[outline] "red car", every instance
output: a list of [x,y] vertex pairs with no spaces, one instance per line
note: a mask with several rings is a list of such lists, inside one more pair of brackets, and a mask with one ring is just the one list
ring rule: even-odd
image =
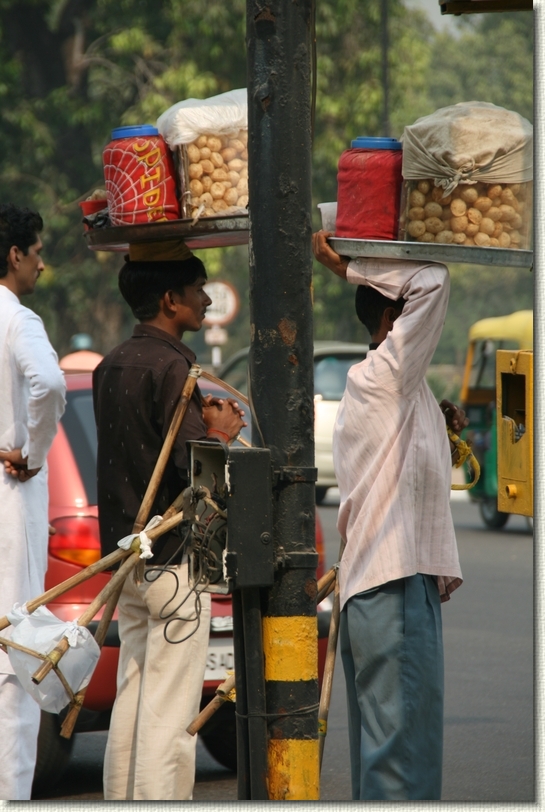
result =
[[[97,505],[97,491],[95,471],[97,441],[92,399],[91,372],[67,375],[67,401],[66,410],[48,457],[49,473],[49,519],[56,532],[49,539],[48,564],[46,590],[64,581],[101,557]],[[116,691],[116,676],[119,646],[117,623],[114,616],[100,658],[85,696],[85,702],[79,716],[76,732],[107,729]],[[213,594],[209,650],[201,706],[206,705],[214,695],[216,687],[225,679],[225,669],[233,667],[232,613],[230,596]],[[61,717],[43,712],[40,731],[34,788],[43,787],[60,777],[69,760],[73,741],[59,737]],[[210,753],[222,764],[231,769],[236,769],[235,722],[234,704],[226,703],[202,730],[200,735]],[[107,572],[96,576],[47,605],[55,615],[64,620],[77,619],[111,576]],[[319,607],[319,673],[322,677],[329,626],[330,610]],[[324,573],[324,548],[321,526],[317,516],[316,531],[316,548],[319,554],[318,577]],[[226,396],[217,386],[203,381],[202,393]],[[88,626],[94,631],[97,620]]]

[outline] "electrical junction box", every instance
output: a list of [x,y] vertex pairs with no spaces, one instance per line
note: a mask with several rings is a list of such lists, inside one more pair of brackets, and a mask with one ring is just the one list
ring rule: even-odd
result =
[[238,588],[272,586],[274,579],[274,556],[272,538],[272,479],[270,449],[227,447],[222,444],[208,441],[192,441],[188,443],[192,487],[196,489],[201,486],[209,490],[211,498],[222,511],[223,517],[203,500],[199,501],[192,527],[192,539],[189,553],[190,583],[211,592],[226,594]]
[[533,352],[529,350],[498,350],[496,356],[497,429],[498,471],[498,511],[519,514],[529,516],[533,516]]

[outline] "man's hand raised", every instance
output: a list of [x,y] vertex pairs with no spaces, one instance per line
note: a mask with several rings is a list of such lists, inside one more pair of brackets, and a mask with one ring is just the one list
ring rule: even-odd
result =
[[443,398],[439,405],[446,419],[447,426],[458,435],[462,432],[461,431],[469,425],[469,420],[466,416],[465,411],[451,402]]
[[223,399],[208,396],[203,399],[203,416],[207,429],[207,435],[213,437],[215,436],[228,442],[234,440],[238,435],[243,427],[248,425],[243,419],[245,413],[239,406],[238,402],[231,398]]
[[332,271],[341,278],[346,279],[348,259],[342,257],[333,250],[327,241],[327,238],[335,235],[331,232],[320,230],[312,235],[312,245],[314,256],[319,262]]

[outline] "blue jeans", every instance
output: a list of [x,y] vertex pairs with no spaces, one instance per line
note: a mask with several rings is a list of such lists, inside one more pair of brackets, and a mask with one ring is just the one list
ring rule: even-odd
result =
[[340,644],[347,689],[348,712],[353,800],[440,800],[442,768],[444,675],[441,613],[439,592],[432,576],[417,574],[353,596],[343,608],[340,621]]

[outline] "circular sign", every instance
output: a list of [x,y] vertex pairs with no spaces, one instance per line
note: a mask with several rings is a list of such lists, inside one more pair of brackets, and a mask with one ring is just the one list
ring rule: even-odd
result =
[[223,326],[232,322],[238,313],[240,307],[238,294],[235,288],[230,283],[219,281],[209,281],[203,288],[212,301],[212,303],[207,309],[206,316],[204,322],[205,325],[214,325]]

